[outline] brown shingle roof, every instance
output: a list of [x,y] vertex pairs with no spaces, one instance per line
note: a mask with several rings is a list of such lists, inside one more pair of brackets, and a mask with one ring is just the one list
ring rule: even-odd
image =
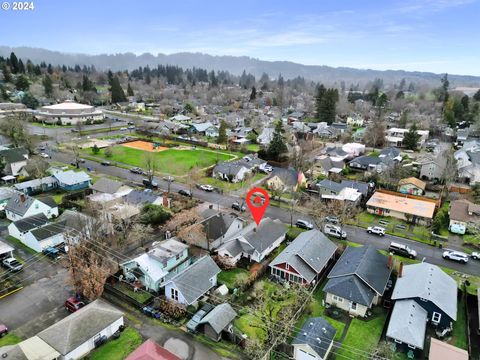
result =
[[405,178],[400,180],[398,183],[398,185],[412,184],[419,188],[425,191],[426,183],[414,177],[408,177],[410,178]]

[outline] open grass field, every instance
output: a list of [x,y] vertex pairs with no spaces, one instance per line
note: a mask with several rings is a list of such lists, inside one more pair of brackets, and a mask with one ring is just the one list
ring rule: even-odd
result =
[[[155,159],[157,171],[163,173],[180,176],[181,175],[186,175],[191,168],[203,168],[208,167],[216,163],[231,159],[235,156],[218,152],[199,149],[191,149],[185,150],[170,149],[159,152],[152,153]],[[145,164],[145,151],[120,145],[121,146],[114,146],[112,150],[112,157],[105,157],[105,149],[101,149],[97,156],[106,159],[110,161],[143,168]]]

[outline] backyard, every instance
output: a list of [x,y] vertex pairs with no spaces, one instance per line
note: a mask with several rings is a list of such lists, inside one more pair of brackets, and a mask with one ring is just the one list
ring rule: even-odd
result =
[[222,270],[218,275],[217,279],[220,284],[226,285],[229,289],[233,289],[239,286],[239,284],[247,279],[249,274],[248,270],[240,268],[234,268],[230,270]]
[[123,360],[139,346],[142,344],[143,340],[140,334],[133,328],[127,327],[121,334],[119,338],[117,339],[110,340],[99,348],[93,351],[91,354],[86,357],[86,359],[91,360],[106,360],[104,359],[113,360]]
[[[211,150],[193,149],[180,150],[176,149],[169,149],[159,152],[151,152],[154,158],[157,171],[174,175],[185,175],[193,168],[205,168],[213,165],[216,163],[232,159],[235,156],[225,153]],[[114,146],[112,150],[112,155],[109,157],[105,155],[105,149],[101,149],[96,156],[114,162],[131,166],[145,167],[145,151],[133,148],[122,146]],[[85,155],[93,156],[91,149],[84,150]]]

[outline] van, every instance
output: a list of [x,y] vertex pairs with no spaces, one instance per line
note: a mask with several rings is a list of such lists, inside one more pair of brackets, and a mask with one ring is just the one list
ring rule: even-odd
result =
[[413,259],[417,257],[417,252],[406,245],[393,242],[392,242],[389,247],[389,252]]
[[347,235],[345,231],[342,231],[340,227],[335,225],[330,224],[326,224],[324,227],[324,232],[327,236],[328,235],[341,239],[346,239],[347,237]]

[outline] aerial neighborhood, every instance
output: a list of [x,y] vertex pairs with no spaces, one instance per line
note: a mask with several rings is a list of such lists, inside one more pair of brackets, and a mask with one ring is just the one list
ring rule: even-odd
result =
[[181,66],[154,56],[128,54],[132,61],[110,54],[108,67],[97,58],[69,57],[46,50],[0,47],[0,357],[7,359],[45,360],[58,359],[150,360],[291,359],[397,359],[464,360],[480,358],[480,78],[411,72],[348,71],[339,67],[335,75],[312,78],[306,75],[245,68],[235,71],[191,61]]

